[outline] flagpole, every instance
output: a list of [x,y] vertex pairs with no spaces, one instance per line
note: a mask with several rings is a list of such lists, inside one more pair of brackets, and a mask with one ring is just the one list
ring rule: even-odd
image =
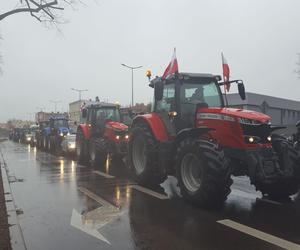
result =
[[226,90],[226,85],[224,77],[224,68],[223,70],[224,59],[223,52],[221,52],[222,64],[223,79],[224,83],[224,92],[225,102],[225,106],[228,107],[228,102]]

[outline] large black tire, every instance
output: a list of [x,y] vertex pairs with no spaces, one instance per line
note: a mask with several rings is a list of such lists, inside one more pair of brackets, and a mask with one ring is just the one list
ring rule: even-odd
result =
[[159,172],[157,149],[158,144],[151,131],[147,125],[143,124],[139,124],[133,126],[131,133],[129,144],[128,161],[130,167],[134,178],[139,184],[146,185],[155,185],[163,182],[167,178],[166,174]]
[[76,157],[78,162],[81,163],[86,163],[88,160],[86,149],[86,144],[83,132],[81,129],[79,129],[77,130],[76,139]]
[[289,196],[297,193],[299,189],[300,185],[300,161],[299,154],[295,148],[294,148],[292,143],[285,138],[281,136],[274,134],[272,137],[272,143],[273,149],[276,154],[278,158],[278,164],[280,168],[277,171],[277,178],[272,181],[267,182],[256,182],[255,185],[256,189],[262,192],[263,195],[267,195],[273,199],[287,199]]
[[225,158],[223,150],[221,150],[217,144],[206,140],[198,140],[191,138],[187,138],[179,143],[176,160],[176,171],[178,182],[182,195],[185,199],[193,204],[206,208],[217,207],[223,204],[230,192],[230,187],[232,183],[231,172],[227,159]]
[[97,168],[102,169],[104,168],[107,157],[107,153],[105,149],[102,148],[98,141],[94,140],[96,141],[91,141],[90,144],[89,155],[90,163],[93,168]]

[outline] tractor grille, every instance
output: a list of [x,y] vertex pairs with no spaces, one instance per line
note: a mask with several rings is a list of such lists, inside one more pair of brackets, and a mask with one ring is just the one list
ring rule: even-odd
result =
[[259,143],[269,143],[269,141],[267,139],[268,135],[269,137],[271,133],[270,125],[266,124],[252,125],[254,124],[241,124],[244,135],[251,136],[259,137],[260,139]]

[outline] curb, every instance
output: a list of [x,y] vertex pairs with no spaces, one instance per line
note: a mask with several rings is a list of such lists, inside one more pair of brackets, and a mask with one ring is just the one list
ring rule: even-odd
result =
[[27,250],[22,230],[18,218],[16,206],[12,192],[12,191],[8,178],[8,173],[9,171],[5,162],[4,159],[2,152],[0,150],[2,161],[2,165],[0,161],[0,163],[4,190],[6,203],[6,208],[8,216],[9,231],[10,235],[11,242],[11,246],[13,250]]

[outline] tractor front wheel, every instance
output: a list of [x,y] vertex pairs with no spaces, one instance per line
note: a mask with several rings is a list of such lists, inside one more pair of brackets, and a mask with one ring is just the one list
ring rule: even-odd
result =
[[107,157],[107,152],[99,146],[97,142],[91,142],[90,150],[89,151],[90,159],[90,163],[93,168],[98,168],[102,169],[104,167]]
[[176,164],[176,170],[178,182],[182,196],[188,201],[202,207],[215,207],[223,204],[230,192],[230,187],[232,183],[231,174],[228,161],[224,156],[224,152],[214,143],[206,140],[195,140],[191,138],[187,138],[178,145]]
[[277,162],[279,167],[277,170],[277,177],[275,180],[267,182],[261,181],[257,181],[255,184],[256,189],[262,192],[263,195],[268,195],[270,198],[279,200],[283,199],[287,199],[290,195],[294,195],[298,192],[300,185],[300,159],[299,154],[290,142],[283,137],[275,134],[272,137],[272,143],[273,149],[278,158]]

